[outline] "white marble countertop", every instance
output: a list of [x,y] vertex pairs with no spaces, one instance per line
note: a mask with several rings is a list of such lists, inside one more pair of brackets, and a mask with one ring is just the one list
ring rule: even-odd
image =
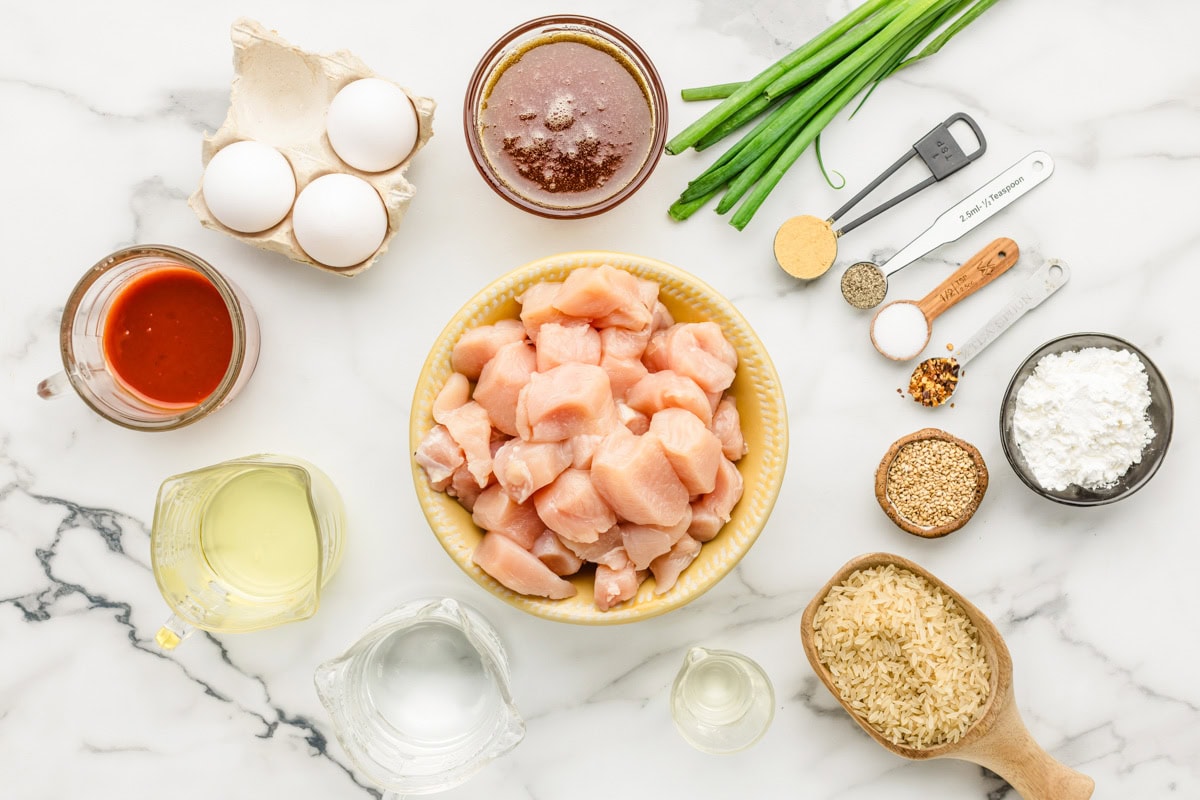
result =
[[[964,762],[906,763],[876,746],[838,708],[807,665],[797,631],[801,611],[817,588],[850,556],[885,549],[916,559],[974,601],[1000,628],[1013,655],[1017,704],[1035,736],[1056,758],[1094,777],[1101,798],[1200,797],[1200,700],[1193,492],[1200,373],[1192,346],[1200,244],[1194,222],[1200,170],[1200,64],[1194,52],[1197,7],[1168,0],[1135,3],[1004,0],[936,57],[887,81],[853,121],[838,120],[824,139],[825,162],[858,188],[937,122],[962,109],[977,118],[990,142],[983,160],[843,240],[842,259],[889,256],[943,209],[1029,151],[1044,148],[1058,161],[1055,176],[1020,204],[895,278],[891,297],[919,296],[989,239],[1006,234],[1022,245],[1021,272],[1057,256],[1073,266],[1072,282],[975,360],[954,407],[930,412],[895,395],[907,372],[871,351],[864,318],[843,305],[832,277],[801,286],[773,266],[770,244],[776,225],[792,213],[829,213],[847,194],[826,188],[808,152],[742,233],[706,209],[680,225],[664,209],[709,156],[668,156],[635,198],[600,218],[568,223],[539,219],[512,208],[485,187],[466,155],[460,118],[465,83],[479,55],[502,31],[528,18],[564,10],[594,14],[629,32],[653,58],[672,97],[673,133],[703,110],[677,100],[680,87],[747,78],[854,4],[746,0],[576,2],[569,10],[541,0],[487,5],[212,0],[200,6],[119,0],[102,4],[5,3],[0,14],[0,228],[5,249],[0,315],[0,784],[4,798],[357,798],[374,793],[351,770],[312,688],[313,666],[344,649],[371,620],[405,599],[447,592],[479,607],[498,627],[511,653],[516,701],[529,724],[525,742],[448,796],[456,798],[666,797],[1015,798],[998,778]],[[733,573],[692,605],[651,621],[599,630],[545,622],[506,606],[465,578],[429,534],[411,486],[406,422],[418,369],[441,326],[470,295],[510,268],[554,252],[592,248],[642,253],[686,268],[731,297],[768,346],[787,392],[792,447],[784,491],[762,536]],[[250,15],[308,50],[350,49],[377,71],[439,101],[434,138],[408,174],[419,190],[390,252],[366,274],[344,281],[201,228],[184,201],[200,179],[200,138],[223,120],[231,75],[229,23]],[[34,396],[37,381],[58,369],[57,330],[64,299],[80,273],[113,248],[157,241],[198,252],[243,286],[262,318],[263,352],[253,382],[217,416],[172,434],[136,434],[100,420],[73,396],[50,404]],[[324,467],[345,495],[350,527],[345,560],[312,620],[256,634],[194,637],[169,656],[157,652],[152,636],[167,613],[149,570],[148,528],[158,483],[177,472],[262,450],[298,454]],[[1115,333],[1143,347],[1167,376],[1177,405],[1175,438],[1160,474],[1140,493],[1114,506],[1082,510],[1055,505],[1032,494],[1006,465],[996,429],[1000,396],[1015,366],[1043,340],[1082,329]],[[931,423],[977,444],[991,469],[991,485],[976,518],[951,538],[924,542],[899,532],[872,497],[873,470],[891,440]],[[693,752],[672,729],[666,693],[689,644],[739,649],[764,665],[778,691],[775,723],[757,747],[730,757]],[[963,340],[1007,293],[992,288],[939,319],[936,339]]]

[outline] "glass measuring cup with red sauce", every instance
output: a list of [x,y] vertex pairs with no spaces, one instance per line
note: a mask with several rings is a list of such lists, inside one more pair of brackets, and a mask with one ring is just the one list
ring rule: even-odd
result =
[[534,19],[506,33],[485,53],[469,83],[464,106],[464,124],[469,150],[481,175],[492,189],[514,205],[541,216],[563,218],[586,217],[606,211],[626,199],[642,185],[658,161],[666,135],[666,99],[659,76],[646,54],[626,34],[599,20],[572,14]]
[[44,398],[57,397],[71,387],[98,414],[125,427],[143,430],[166,430],[181,427],[204,417],[231,400],[251,376],[259,354],[259,331],[256,315],[241,291],[202,259],[183,250],[156,244],[122,249],[100,261],[82,277],[67,300],[60,329],[60,347],[65,370],[39,383],[38,394]]

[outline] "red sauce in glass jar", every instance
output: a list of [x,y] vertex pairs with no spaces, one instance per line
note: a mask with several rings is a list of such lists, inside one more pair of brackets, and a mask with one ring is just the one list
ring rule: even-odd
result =
[[231,315],[221,294],[208,278],[195,270],[165,265],[137,275],[119,289],[110,304],[103,326],[103,351],[111,372],[121,385],[147,402],[166,407],[189,407],[199,404],[216,390],[224,377],[233,354],[233,327]]
[[557,208],[588,207],[616,194],[633,180],[649,156],[656,128],[648,90],[627,59],[616,48],[596,38],[577,33],[558,33],[536,39],[499,65],[485,90],[479,120],[484,153],[499,178],[518,194],[540,205]]

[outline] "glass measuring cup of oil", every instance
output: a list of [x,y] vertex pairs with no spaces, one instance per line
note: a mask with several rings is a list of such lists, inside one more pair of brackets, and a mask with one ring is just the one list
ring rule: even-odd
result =
[[491,760],[511,750],[524,738],[525,726],[511,699],[507,656],[496,630],[475,610],[448,597],[410,601],[375,621],[343,655],[319,665],[313,678],[321,701],[333,720],[336,736],[359,770],[374,784],[386,790],[385,799],[443,791],[463,783]]
[[716,754],[734,753],[751,746],[763,736],[770,725],[774,714],[774,689],[763,668],[749,657],[733,651],[708,649],[694,645],[688,652],[672,687],[670,698],[671,713],[677,729],[687,742],[701,751]]
[[341,561],[345,526],[342,499],[329,478],[312,464],[294,457],[262,454],[236,459],[168,478],[159,489],[151,535],[152,567],[158,586],[173,614],[155,636],[162,649],[172,649],[197,628],[215,632],[252,631],[311,617],[318,607],[320,591]]

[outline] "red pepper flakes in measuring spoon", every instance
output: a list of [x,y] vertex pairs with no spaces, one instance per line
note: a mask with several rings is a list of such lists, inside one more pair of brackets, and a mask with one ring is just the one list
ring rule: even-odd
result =
[[1065,285],[1070,273],[1066,264],[1053,258],[1031,274],[1014,297],[954,354],[949,357],[935,357],[924,360],[914,369],[909,382],[908,392],[916,402],[929,407],[937,407],[946,403],[956,391],[965,364],[998,337],[1022,316]]

